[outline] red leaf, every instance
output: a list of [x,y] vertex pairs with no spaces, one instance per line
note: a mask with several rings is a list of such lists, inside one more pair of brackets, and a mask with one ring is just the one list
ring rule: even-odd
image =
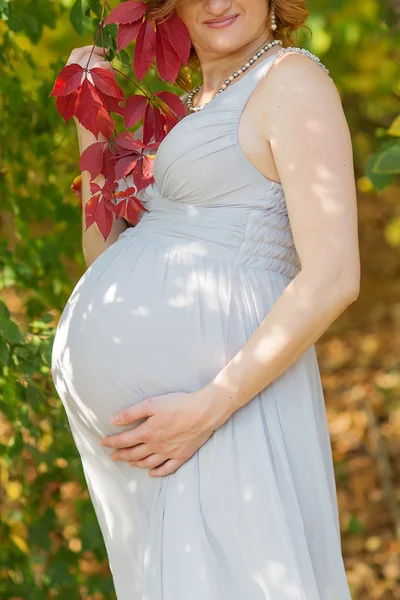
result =
[[129,128],[136,124],[139,120],[143,118],[147,102],[147,98],[144,96],[135,94],[128,98],[126,103],[124,107],[124,119],[125,127]]
[[142,168],[143,176],[147,179],[151,177],[152,177],[153,173],[153,160],[152,160],[146,156],[144,156],[143,159]]
[[108,180],[105,181],[102,189],[103,197],[107,200],[110,205],[112,203],[110,202],[113,198],[115,189],[116,189],[117,185],[115,181],[114,176],[112,179]]
[[113,212],[107,207],[105,202],[103,200],[98,202],[95,212],[95,221],[103,237],[105,241],[110,234],[113,222]]
[[123,90],[120,88],[117,82],[113,73],[104,68],[94,67],[89,71],[92,76],[95,87],[99,89],[104,95],[110,96],[120,101],[124,100],[125,98]]
[[127,219],[131,224],[135,225],[137,224],[140,210],[147,212],[148,211],[143,205],[138,198],[134,197],[130,197],[126,204],[126,215]]
[[99,127],[97,117],[98,112],[102,104],[101,100],[96,91],[95,87],[86,78],[82,84],[81,89],[80,87],[76,105],[76,116],[80,123],[97,137],[99,133]]
[[117,44],[118,52],[124,48],[136,38],[141,25],[141,20],[135,21],[137,22],[126,24],[119,24],[117,32]]
[[105,182],[102,188],[96,182],[90,182],[90,190],[93,195],[85,205],[85,217],[86,229],[94,223],[96,223],[105,240],[106,240],[110,233],[113,222],[114,206],[111,202],[112,194],[115,187],[114,182]]
[[132,172],[136,166],[140,157],[131,155],[123,158],[117,161],[115,168],[115,178],[118,180],[124,178]]
[[115,197],[118,198],[122,198],[127,199],[130,195],[134,195],[136,191],[136,188],[132,186],[130,186],[126,188],[119,191],[115,193]]
[[103,162],[103,166],[102,173],[106,179],[106,182],[115,182],[115,157],[111,149],[109,144],[107,144],[104,154]]
[[155,112],[153,107],[151,104],[147,104],[144,116],[143,123],[143,140],[144,144],[148,144],[154,135],[155,129]]
[[155,94],[154,95],[159,97],[174,113],[183,118],[187,115],[185,107],[181,99],[175,94],[171,92],[166,91],[162,91]]
[[100,93],[98,89],[97,91],[103,102],[108,111],[113,112],[122,116],[124,115],[124,108],[119,105],[121,101],[114,98],[110,96],[104,95]]
[[178,122],[177,117],[172,113],[168,111],[169,112],[164,112],[164,114],[166,122],[165,124],[166,128],[166,134],[168,134]]
[[156,50],[156,34],[150,19],[145,19],[141,25],[137,38],[135,46],[134,61],[134,67],[137,78],[140,81],[148,71],[154,61]]
[[143,159],[137,163],[136,167],[133,172],[133,177],[134,183],[137,189],[137,193],[148,186],[148,185],[154,181],[153,168],[153,161],[149,158],[147,156],[143,156]]
[[102,189],[100,185],[98,183],[91,181],[90,184],[90,191],[92,195],[98,193],[100,193]]
[[96,208],[100,197],[100,193],[96,195],[92,196],[87,202],[85,206],[85,219],[86,231],[95,221],[95,216]]
[[113,141],[117,145],[125,149],[135,151],[139,151],[145,148],[147,146],[140,140],[135,138],[132,132],[124,131],[116,136]]
[[115,162],[120,159],[125,157],[134,155],[135,156],[141,156],[140,151],[136,150],[132,151],[133,150],[124,149],[114,144],[114,150],[115,154],[114,161]]
[[60,97],[61,96],[66,96],[77,90],[82,80],[82,75],[84,72],[84,68],[80,65],[76,63],[71,64],[66,66],[62,69],[57,78],[53,87],[53,89],[49,97],[54,96]]
[[129,24],[134,22],[142,18],[146,11],[147,5],[140,1],[129,0],[126,2],[121,2],[117,7],[113,9],[107,17],[104,23],[106,26],[112,23],[125,24]]
[[138,215],[140,211],[149,212],[136,196],[136,187],[129,187],[115,194],[115,198],[122,198],[121,202],[114,206],[114,212],[119,219],[122,215],[126,219],[132,224],[136,225],[138,221]]
[[112,136],[114,132],[115,126],[114,122],[106,108],[104,106],[100,106],[98,110],[97,117],[97,123],[99,131],[108,139]]
[[173,83],[176,81],[181,65],[181,61],[170,42],[168,36],[168,32],[164,22],[157,25],[156,36],[156,51],[157,69],[162,79]]
[[166,119],[164,115],[159,109],[155,109],[155,131],[154,135],[155,137],[155,141],[160,142],[163,140],[166,134],[164,128],[166,123]]
[[78,97],[78,91],[74,91],[73,93],[65,97],[56,97],[56,106],[58,111],[65,121],[68,122],[76,113],[76,105]]
[[171,15],[164,23],[168,33],[169,40],[181,62],[188,66],[191,47],[191,40],[188,28],[176,13]]
[[115,209],[114,211],[117,219],[121,218],[125,214],[126,204],[125,200],[124,200],[115,205]]
[[105,146],[104,142],[95,142],[86,148],[81,155],[80,160],[80,167],[81,171],[89,171],[91,179],[95,179],[101,172],[103,167],[104,151]]

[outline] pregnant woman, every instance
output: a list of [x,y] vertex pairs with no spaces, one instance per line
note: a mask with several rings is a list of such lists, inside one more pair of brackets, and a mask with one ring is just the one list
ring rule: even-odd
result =
[[[187,96],[187,115],[166,135],[154,159],[155,181],[139,194],[147,209],[136,226],[127,228],[122,220],[115,221],[106,245],[94,226],[82,234],[86,269],[65,306],[57,330],[52,353],[52,376],[68,417],[105,542],[118,600],[351,600],[342,557],[333,462],[323,394],[314,344],[331,323],[358,297],[360,275],[355,184],[351,141],[338,90],[317,56],[286,43],[285,32],[301,26],[308,13],[304,0],[184,0],[153,3],[157,9],[176,11],[188,28],[202,70],[203,84]],[[87,64],[87,48],[73,50],[72,61]],[[81,152],[90,141],[78,124]],[[105,65],[99,49],[92,59]],[[89,194],[85,171],[83,201]]]

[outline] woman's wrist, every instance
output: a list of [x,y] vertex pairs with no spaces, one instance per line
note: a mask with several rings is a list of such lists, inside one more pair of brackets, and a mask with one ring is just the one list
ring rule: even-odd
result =
[[207,407],[206,418],[206,427],[213,431],[217,429],[227,421],[231,415],[235,412],[235,407],[234,394],[231,392],[215,378],[208,384],[198,392],[199,402]]

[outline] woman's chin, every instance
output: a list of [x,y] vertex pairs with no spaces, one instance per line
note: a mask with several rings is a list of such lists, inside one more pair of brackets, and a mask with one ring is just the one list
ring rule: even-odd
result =
[[231,35],[224,35],[220,33],[211,37],[206,41],[207,46],[211,51],[211,53],[217,56],[224,57],[237,51],[243,47],[244,43]]

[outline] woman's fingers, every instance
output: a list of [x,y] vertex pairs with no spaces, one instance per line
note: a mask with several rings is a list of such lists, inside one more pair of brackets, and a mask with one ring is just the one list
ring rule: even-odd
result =
[[141,460],[133,461],[129,461],[129,465],[134,466],[141,468],[147,468],[151,469],[159,466],[167,460],[164,456],[157,454],[153,454]]
[[113,68],[110,62],[106,61],[101,61],[93,65],[94,67],[99,68],[103,68],[109,71],[113,71]]
[[114,451],[111,456],[113,460],[138,461],[143,459],[151,455],[151,451],[149,449],[147,444],[143,443],[135,446],[121,449]]
[[85,55],[91,53],[93,47],[93,54],[104,57],[105,54],[102,47],[96,46],[85,46],[74,49],[71,53],[71,57],[75,53],[79,60],[80,59]]
[[[84,46],[82,47],[76,48],[72,51],[66,64],[79,63],[85,59],[87,61],[92,51],[92,46]],[[95,46],[93,49],[92,57],[95,56],[105,58],[105,53],[103,48]]]
[[160,477],[168,475],[174,473],[185,461],[180,460],[176,459],[169,459],[161,465],[157,467],[151,469],[148,474],[152,477]]

